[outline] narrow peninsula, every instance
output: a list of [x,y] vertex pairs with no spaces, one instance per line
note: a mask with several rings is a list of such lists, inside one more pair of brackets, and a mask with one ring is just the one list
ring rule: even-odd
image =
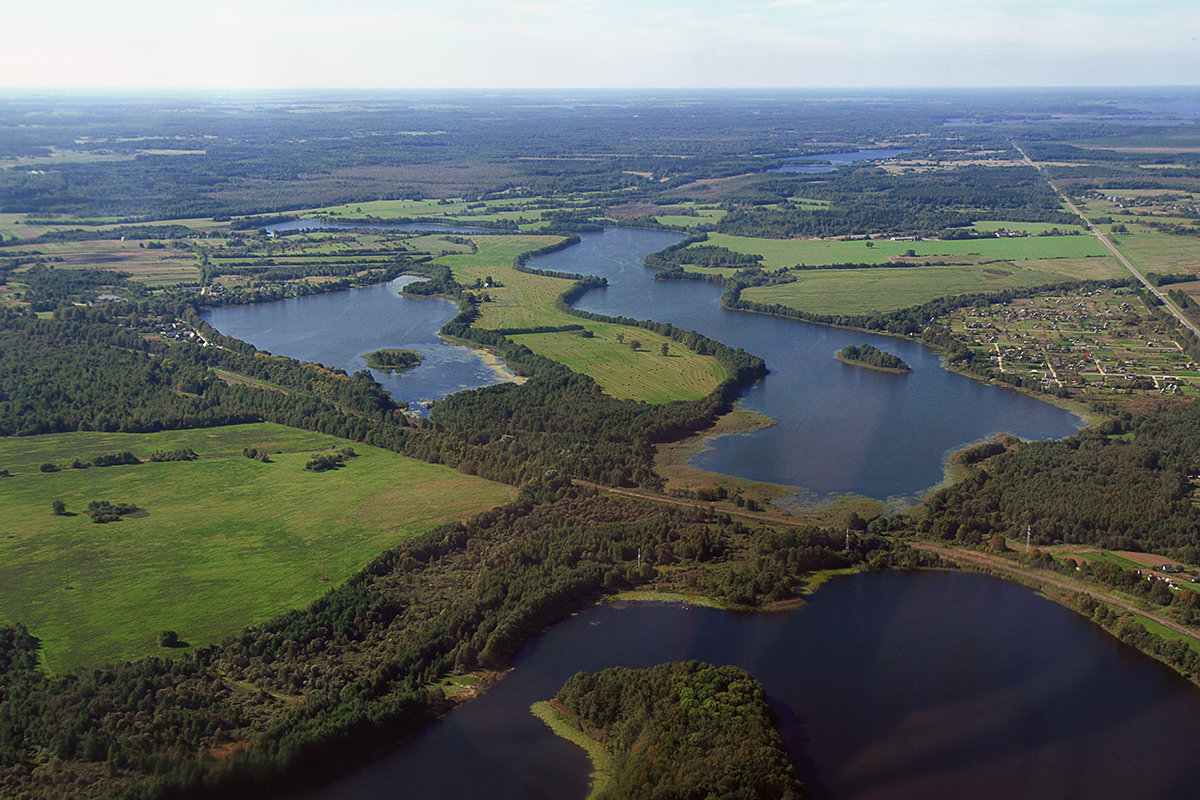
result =
[[879,349],[869,344],[864,344],[859,346],[848,345],[836,354],[837,360],[845,363],[885,372],[896,373],[907,373],[912,371],[908,364],[897,356]]
[[370,368],[388,372],[404,371],[422,364],[423,356],[415,351],[395,348],[384,348],[367,354],[363,356]]

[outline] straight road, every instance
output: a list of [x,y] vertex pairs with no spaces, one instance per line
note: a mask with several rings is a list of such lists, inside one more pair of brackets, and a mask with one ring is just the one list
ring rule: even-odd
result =
[[1112,255],[1154,295],[1163,302],[1165,308],[1177,318],[1180,323],[1200,338],[1200,328],[1184,316],[1182,312],[1171,303],[1167,296],[1142,275],[1111,242],[1049,178],[1041,168],[1034,163],[1020,147],[1014,144],[1014,146],[1021,155],[1026,164],[1042,173],[1047,182],[1066,204],[1070,210],[1080,218],[1085,226]]

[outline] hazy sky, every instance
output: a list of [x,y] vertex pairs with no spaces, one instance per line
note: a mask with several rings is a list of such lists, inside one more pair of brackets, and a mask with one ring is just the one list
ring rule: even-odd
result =
[[0,52],[0,86],[205,88],[384,87],[736,87],[1190,85],[1200,84],[1200,1],[1180,0],[734,0],[313,0],[7,0],[3,17],[7,34]]

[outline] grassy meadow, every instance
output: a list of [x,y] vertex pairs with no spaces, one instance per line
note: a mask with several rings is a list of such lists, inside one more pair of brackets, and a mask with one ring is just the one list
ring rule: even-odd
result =
[[1047,261],[1003,262],[999,264],[873,268],[850,270],[796,271],[797,281],[773,286],[748,288],[741,294],[745,300],[766,303],[779,303],[812,313],[835,314],[853,314],[900,309],[926,302],[942,296],[978,292],[998,291],[1009,288],[1039,286],[1070,279],[1124,277],[1123,271],[1114,267],[1115,259],[1064,259],[1054,262],[1054,271],[1047,270]]
[[[715,359],[693,353],[677,343],[643,329],[580,320],[557,309],[557,298],[573,284],[570,280],[518,272],[512,266],[514,258],[524,252],[549,245],[560,237],[517,235],[472,237],[478,248],[477,254],[448,255],[438,260],[450,267],[458,283],[468,286],[491,277],[503,285],[486,290],[492,302],[482,303],[477,328],[488,329],[581,325],[595,335],[588,339],[576,333],[523,334],[512,337],[534,352],[560,362],[595,379],[607,393],[615,397],[656,403],[685,399],[699,399],[713,390],[727,376]],[[636,352],[616,339],[618,332],[626,341],[639,340],[643,346]],[[660,348],[666,342],[670,354],[662,357]]]
[[[358,455],[340,469],[314,474],[303,469],[313,451],[348,444],[332,437],[263,423],[151,434],[76,433],[0,439],[0,467],[14,474],[0,480],[0,520],[0,623],[22,622],[41,640],[45,667],[55,673],[112,660],[174,653],[157,646],[157,633],[170,628],[192,645],[214,642],[290,609],[302,607],[361,568],[378,553],[409,536],[448,521],[462,519],[511,499],[516,490],[361,444],[352,445]],[[194,448],[199,460],[42,472],[36,466],[48,461],[61,464],[127,449],[144,459],[156,450]],[[134,504],[144,511],[116,522],[96,525],[83,513],[92,499]],[[241,455],[246,446],[271,452],[269,464]],[[63,501],[69,516],[52,515],[53,501]]]
[[1141,272],[1156,272],[1162,274],[1186,272],[1200,275],[1200,239],[1184,236],[1176,236],[1139,227],[1136,233],[1109,235],[1111,239],[1125,257]]
[[[511,337],[517,342],[576,371],[587,374],[597,381],[606,393],[619,399],[634,399],[652,403],[701,399],[714,389],[727,375],[714,359],[695,355],[678,343],[644,330],[589,322],[585,326],[595,334],[588,339],[574,332],[526,334]],[[641,343],[636,352],[628,344],[635,340]],[[625,344],[615,340],[618,332],[624,336]],[[669,354],[662,356],[662,346],[666,342]]]
[[[711,234],[708,243],[743,253],[763,255],[763,269],[789,268],[798,264],[817,266],[846,263],[880,265],[879,269],[827,270],[792,270],[796,282],[746,289],[741,296],[748,301],[783,304],[807,312],[825,314],[854,314],[896,310],[948,295],[1047,285],[1066,280],[1124,278],[1127,272],[1090,236],[1045,236],[949,241],[906,241],[874,240],[869,248],[866,241],[757,239]],[[705,273],[730,274],[731,270],[690,268]]]
[[722,246],[737,252],[763,255],[762,268],[775,269],[802,264],[816,266],[843,263],[871,263],[882,264],[904,256],[911,249],[917,258],[936,260],[969,260],[974,262],[997,261],[1074,259],[1096,257],[1103,261],[1112,261],[1111,269],[1115,271],[1120,268],[1092,236],[1040,236],[943,241],[939,240],[907,241],[873,240],[869,248],[864,240],[776,239],[761,239],[711,233],[708,244]]

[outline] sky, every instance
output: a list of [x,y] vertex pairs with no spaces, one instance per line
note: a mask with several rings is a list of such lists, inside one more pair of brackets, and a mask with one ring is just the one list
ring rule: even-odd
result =
[[286,0],[4,0],[5,44],[0,50],[0,87],[139,89],[404,88],[769,88],[1200,85],[1200,2],[1185,0],[747,0]]

